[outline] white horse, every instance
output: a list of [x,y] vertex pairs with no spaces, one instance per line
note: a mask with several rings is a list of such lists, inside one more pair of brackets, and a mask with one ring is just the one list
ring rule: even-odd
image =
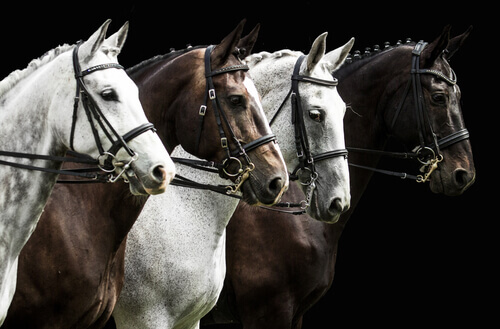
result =
[[[22,159],[6,156],[6,152],[56,156],[61,157],[71,148],[76,151],[103,160],[108,159],[109,171],[116,169],[114,179],[118,178],[119,172],[130,177],[130,187],[133,192],[162,193],[175,174],[173,163],[159,138],[152,132],[139,101],[137,88],[117,62],[117,57],[127,36],[128,22],[115,34],[105,39],[107,29],[110,21],[108,20],[85,42],[77,46],[63,45],[48,52],[40,58],[32,61],[26,69],[15,71],[0,82],[0,149],[2,153],[0,167],[0,326],[4,320],[15,290],[19,254],[35,227],[58,176],[57,171],[61,165],[60,161]],[[103,128],[95,122],[96,118],[90,124],[83,103],[83,98],[88,99],[95,110],[101,112],[101,120],[107,119],[109,126]],[[75,91],[77,87],[76,67],[81,67],[83,71],[80,86],[82,93],[78,95],[82,100],[75,103]],[[137,132],[126,138],[128,142],[113,143],[106,135],[105,128],[114,139],[129,132]],[[99,144],[103,150],[110,150],[115,143],[114,156],[99,151]],[[34,166],[31,171],[24,166]],[[53,172],[41,172],[47,169]]]
[[[254,78],[268,118],[272,120],[271,125],[277,135],[287,167],[292,171],[297,172],[297,178],[306,196],[307,213],[315,219],[331,223],[335,223],[343,212],[350,207],[349,173],[343,133],[343,118],[346,108],[345,104],[339,95],[334,83],[329,85],[332,80],[331,72],[342,65],[354,43],[354,37],[343,46],[325,54],[327,33],[325,32],[316,38],[308,55],[302,62],[296,79],[298,86],[296,91],[290,89],[291,80],[290,76],[302,53],[288,50],[284,50],[273,53],[263,52],[251,55],[245,60],[251,69],[251,73]],[[303,129],[301,133],[308,142],[312,160],[304,156],[302,160],[298,157],[298,153],[307,153],[303,144],[299,151],[296,145],[297,140],[295,133],[298,128],[292,124],[294,109],[289,101],[283,103],[287,98],[294,97],[295,92],[300,93],[300,97],[296,95],[303,117]],[[314,158],[314,168],[308,165]],[[310,176],[314,176],[312,185]]]
[[[199,321],[214,305],[222,288],[226,270],[225,255],[225,237],[227,224],[238,203],[237,199],[207,191],[171,187],[165,194],[149,198],[138,220],[128,236],[125,264],[125,283],[113,314],[118,328],[199,328]],[[319,153],[344,147],[342,125],[345,105],[334,87],[305,83],[300,90],[304,108],[321,111],[323,120],[316,122],[316,116],[309,113],[304,114],[312,151]],[[261,94],[266,116],[271,118],[289,91],[294,64],[302,53],[285,50],[274,54],[258,54],[247,59],[257,89]],[[352,45],[352,40],[344,46],[325,55],[326,43],[324,33],[314,43],[300,70],[300,74],[332,81],[331,71],[342,64]],[[344,157],[336,157],[324,162],[318,169],[320,177],[334,172],[334,176],[323,179],[347,206],[349,202],[349,185],[347,164]],[[297,165],[293,126],[288,115],[281,114],[275,120],[274,127],[288,165],[292,167]],[[196,180],[212,184],[220,184],[220,179],[212,174],[179,167],[180,173]],[[330,204],[332,197],[322,192],[315,200],[316,204],[323,202]],[[290,113],[290,106],[287,101],[282,113]],[[256,29],[248,37],[256,37]],[[177,155],[180,150],[176,149],[172,155]],[[276,93],[271,92],[272,88],[278,88]],[[274,71],[274,76],[265,72]],[[325,181],[332,179],[332,184]]]

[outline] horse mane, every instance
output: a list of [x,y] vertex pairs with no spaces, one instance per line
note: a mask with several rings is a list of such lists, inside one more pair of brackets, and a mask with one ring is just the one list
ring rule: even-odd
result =
[[193,50],[201,48],[205,48],[207,46],[201,46],[194,46],[196,47],[188,46],[187,48],[179,50],[172,49],[169,53],[161,55],[157,55],[149,59],[143,61],[125,70],[128,75],[132,75],[137,72],[143,69],[161,61],[165,60],[170,61],[180,56]]
[[405,43],[401,42],[399,39],[396,44],[391,46],[389,42],[385,42],[382,50],[379,45],[374,45],[373,48],[366,47],[364,51],[357,50],[352,53],[349,53],[343,65],[333,72],[334,76],[339,79],[341,79],[345,76],[347,76],[358,69],[363,66],[367,63],[376,59],[401,46],[414,46],[416,42],[412,42],[410,38],[407,38]]
[[[141,70],[152,65],[161,61],[171,61],[180,56],[193,50],[203,48],[207,48],[207,45],[202,45],[194,46],[188,45],[186,49],[176,50],[173,48],[171,48],[170,52],[166,54],[162,55],[157,55],[149,59],[143,61],[125,70],[128,75],[132,75]],[[237,57],[242,54],[243,49],[240,52],[240,49],[236,47],[232,54]]]
[[0,82],[0,98],[4,95],[18,84],[18,83],[41,67],[53,60],[61,54],[73,49],[75,45],[64,44],[53,49],[48,51],[40,57],[31,61],[25,69],[20,70],[16,70],[12,72]]
[[284,49],[284,50],[275,51],[274,53],[270,53],[265,51],[258,53],[252,54],[246,57],[244,60],[245,63],[256,65],[263,60],[269,58],[280,58],[286,56],[295,56],[300,55],[303,53],[297,51],[293,51],[288,49]]

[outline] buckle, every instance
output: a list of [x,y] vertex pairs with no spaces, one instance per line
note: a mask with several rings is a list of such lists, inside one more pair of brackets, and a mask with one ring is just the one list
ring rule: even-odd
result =
[[199,114],[200,116],[204,116],[206,114],[207,106],[205,105],[201,105],[199,110]]
[[226,137],[222,137],[221,140],[221,145],[223,149],[224,147],[224,149],[228,147],[227,137],[226,139]]
[[211,100],[212,100],[216,98],[215,89],[211,89],[208,91],[209,97]]

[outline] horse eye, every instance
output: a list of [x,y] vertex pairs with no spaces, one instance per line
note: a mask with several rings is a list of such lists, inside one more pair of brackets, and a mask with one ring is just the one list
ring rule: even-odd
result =
[[324,119],[324,112],[320,110],[316,110],[310,110],[309,112],[309,116],[313,121],[318,122],[318,123],[323,121]]
[[446,103],[446,95],[442,93],[436,93],[431,96],[434,103],[441,104],[441,105]]
[[116,93],[113,89],[109,88],[106,88],[108,89],[104,89],[101,93],[101,96],[104,100],[109,101],[116,101],[118,98]]
[[233,95],[234,96],[230,96],[229,99],[230,103],[235,106],[240,105],[242,102],[242,98],[241,96]]

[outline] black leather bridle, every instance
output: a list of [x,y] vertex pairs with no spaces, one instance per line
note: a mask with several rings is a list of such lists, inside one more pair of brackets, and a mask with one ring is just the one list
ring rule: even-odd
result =
[[[236,71],[246,71],[250,68],[244,64],[240,64],[224,67],[217,70],[212,70],[210,56],[215,46],[211,45],[206,48],[204,55],[204,59],[206,86],[205,99],[199,110],[199,125],[198,129],[195,150],[199,149],[204,120],[207,110],[207,106],[209,99],[212,103],[213,111],[219,132],[221,146],[227,156],[220,165],[214,162],[172,157],[172,160],[177,163],[181,163],[199,169],[210,171],[210,167],[214,168],[222,178],[232,178],[236,177],[235,181],[236,185],[232,185],[221,187],[197,183],[179,175],[172,181],[172,185],[205,189],[209,189],[218,192],[224,191],[226,193],[231,195],[236,193],[244,182],[249,176],[250,172],[254,170],[255,166],[251,161],[247,153],[265,144],[276,141],[276,136],[272,134],[265,135],[243,145],[240,142],[235,134],[223,109],[219,102],[213,81],[214,76]],[[230,151],[228,139],[223,128],[222,121],[226,124],[231,139],[236,147],[234,151]],[[242,157],[246,163],[245,169],[238,157]],[[228,168],[233,164],[237,171],[232,171]]]
[[[291,99],[291,121],[294,126],[297,155],[299,162],[290,175],[290,180],[299,180],[304,185],[309,185],[317,179],[318,174],[315,168],[315,162],[322,161],[331,158],[341,156],[347,159],[348,153],[347,149],[341,149],[329,151],[313,155],[310,149],[308,137],[304,121],[304,112],[302,106],[302,102],[299,90],[299,82],[306,82],[328,87],[334,87],[338,85],[338,80],[333,77],[333,80],[325,80],[304,75],[300,75],[300,68],[306,56],[302,54],[297,60],[295,64],[293,73],[291,77],[291,87],[287,95],[270,121],[271,126],[289,98]],[[303,172],[309,172],[308,180],[304,181],[300,178],[304,177]]]
[[292,203],[288,202],[275,204],[276,207],[283,207],[287,208],[296,207],[300,207],[301,210],[295,211],[280,210],[275,208],[263,207],[265,209],[297,215],[303,214],[310,205],[313,193],[316,187],[316,181],[319,175],[315,167],[316,162],[332,158],[341,156],[347,159],[348,153],[348,149],[339,149],[325,152],[313,155],[311,152],[307,132],[304,121],[304,114],[299,89],[299,82],[306,82],[327,87],[334,87],[338,85],[338,81],[334,76],[332,80],[326,80],[303,75],[300,75],[300,68],[307,55],[301,55],[296,61],[291,79],[291,87],[287,95],[270,121],[271,126],[290,97],[291,101],[291,121],[294,126],[294,130],[295,142],[299,163],[289,175],[290,180],[298,180],[302,185],[307,186],[305,195],[305,199],[297,203]]
[[[92,165],[97,165],[99,169],[105,173],[96,172],[96,169],[88,168],[81,170],[61,170],[22,164],[8,161],[0,160],[0,165],[6,165],[18,168],[79,177],[88,179],[98,182],[116,182],[129,167],[132,162],[136,160],[138,156],[127,144],[127,142],[149,130],[156,131],[152,123],[145,123],[134,129],[122,136],[119,135],[109,122],[89,92],[83,79],[85,76],[97,71],[111,68],[124,69],[121,65],[114,63],[101,64],[86,69],[82,71],[79,63],[78,52],[81,42],[78,42],[73,51],[73,65],[77,84],[74,104],[70,138],[70,150],[71,157],[63,157],[22,153],[18,152],[0,151],[0,156],[4,156],[30,159],[35,160],[42,160],[64,162],[82,163]],[[96,144],[100,154],[97,160],[85,155],[74,152],[74,137],[78,111],[80,100],[83,105],[85,112],[93,133]],[[104,150],[96,126],[96,122],[101,128],[107,137],[111,142],[112,146],[106,151]],[[127,163],[113,161],[120,148],[124,148],[131,158]],[[115,176],[111,175],[118,167],[123,167],[120,173]]]
[[[349,165],[373,171],[406,179],[407,178],[416,180],[418,182],[424,182],[428,181],[432,173],[443,159],[440,150],[469,138],[469,131],[465,128],[461,129],[442,138],[438,139],[433,130],[428,111],[426,110],[425,105],[421,82],[421,74],[428,74],[433,75],[442,80],[451,86],[455,85],[457,80],[454,71],[451,70],[452,77],[447,76],[441,72],[436,70],[420,68],[420,55],[428,43],[421,40],[415,46],[412,52],[412,61],[410,74],[410,78],[407,84],[400,102],[392,119],[390,127],[391,132],[394,127],[405,102],[411,90],[415,104],[414,110],[416,115],[417,127],[419,138],[419,145],[415,148],[413,152],[392,152],[350,147],[346,148],[351,152],[355,152],[372,154],[402,158],[407,159],[416,159],[423,165],[422,169],[423,175],[412,175],[369,167],[350,163]],[[432,142],[428,144],[425,137],[430,134],[432,137]]]

